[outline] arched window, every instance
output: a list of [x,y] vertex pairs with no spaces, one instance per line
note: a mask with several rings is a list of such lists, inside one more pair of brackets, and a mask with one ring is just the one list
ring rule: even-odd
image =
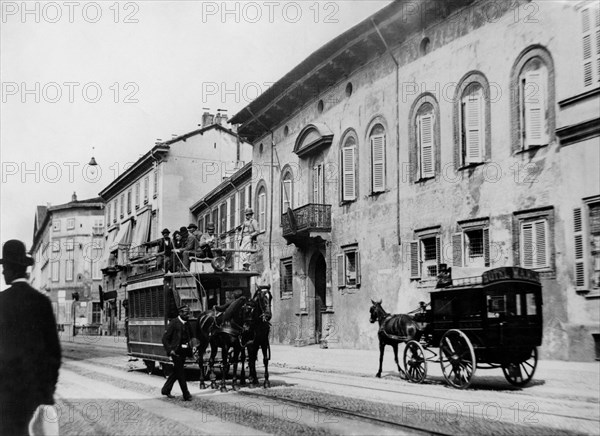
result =
[[342,194],[342,201],[354,201],[357,197],[357,154],[357,140],[354,131],[347,134],[342,143],[341,153],[342,173],[342,182],[341,186]]
[[457,169],[467,166],[483,163],[491,158],[490,99],[490,91],[487,79],[480,72],[470,72],[461,79],[457,88],[455,96],[454,121],[455,143],[455,164]]
[[281,181],[281,213],[283,214],[287,212],[288,208],[293,209],[294,207],[294,200],[293,196],[294,192],[293,187],[293,174],[291,169],[289,168],[283,170]]
[[371,130],[369,136],[369,140],[371,152],[371,189],[373,193],[384,192],[386,188],[386,141],[385,128],[380,124],[376,124]]
[[555,122],[555,115],[554,102],[555,98],[554,85],[554,71],[552,59],[547,50],[540,46],[535,46],[525,50],[518,58],[513,67],[511,78],[512,91],[511,96],[511,124],[513,152],[523,151],[549,144],[554,134]]
[[257,200],[257,205],[256,210],[257,208],[256,218],[258,222],[260,231],[266,230],[266,218],[267,216],[266,211],[267,207],[266,188],[261,185],[257,191],[256,202]]
[[440,138],[439,115],[439,106],[434,96],[430,93],[424,93],[416,100],[411,109],[409,131],[411,148],[410,146],[409,158],[411,181],[416,182],[435,177],[441,170],[440,157]]

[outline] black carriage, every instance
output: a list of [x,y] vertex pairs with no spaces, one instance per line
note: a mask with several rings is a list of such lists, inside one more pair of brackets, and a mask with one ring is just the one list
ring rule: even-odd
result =
[[[142,359],[150,373],[159,364],[163,370],[169,371],[170,360],[166,355],[161,341],[170,319],[177,317],[177,307],[187,303],[192,313],[190,320],[194,332],[198,316],[204,311],[233,300],[240,290],[248,299],[251,294],[251,277],[256,276],[256,272],[239,270],[231,271],[215,270],[209,262],[193,264],[189,272],[165,273],[159,270],[145,272],[145,268],[138,273],[129,275],[127,281],[128,310],[129,308],[127,343],[128,355]],[[187,363],[196,363],[195,358],[188,358]]]
[[[502,267],[487,271],[480,277],[457,280],[450,286],[431,292],[430,310],[424,308],[412,316],[420,328],[418,339],[407,342],[404,353],[404,361],[407,377],[410,381],[420,383],[426,379],[428,362],[439,362],[445,379],[452,387],[463,388],[469,387],[477,368],[501,368],[507,380],[515,386],[524,386],[532,379],[537,365],[538,356],[537,348],[542,342],[542,293],[538,272],[517,267]],[[439,353],[435,353],[431,348],[439,347]]]

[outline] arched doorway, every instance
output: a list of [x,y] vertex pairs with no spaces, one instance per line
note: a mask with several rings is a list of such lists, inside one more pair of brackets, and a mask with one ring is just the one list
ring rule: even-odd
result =
[[318,252],[313,255],[311,260],[310,277],[314,285],[314,309],[315,331],[315,339],[318,344],[320,342],[322,329],[322,314],[325,310],[327,306],[326,295],[326,262],[322,252]]

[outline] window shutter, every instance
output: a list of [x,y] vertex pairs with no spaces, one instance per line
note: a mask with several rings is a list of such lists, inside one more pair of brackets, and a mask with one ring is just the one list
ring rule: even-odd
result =
[[544,145],[548,143],[546,116],[546,97],[547,93],[546,78],[546,71],[540,69],[525,73],[524,104],[525,132],[526,148],[534,146]]
[[465,135],[464,134],[465,142],[465,164],[483,162],[484,121],[483,118],[483,107],[482,88],[478,88],[478,90],[468,95],[464,99],[465,109],[464,113],[465,117],[464,121]]
[[430,114],[423,115],[419,117],[419,146],[421,158],[420,160],[421,164],[421,177],[423,178],[434,177],[435,173],[434,156],[434,121],[433,114],[429,113]]
[[282,213],[286,212],[289,207],[293,209],[292,198],[292,181],[289,179],[284,179],[282,185],[283,189],[282,190]]
[[582,217],[582,211],[580,207],[573,210],[574,220],[574,241],[575,263],[575,286],[577,290],[585,290],[587,287],[586,278],[585,263],[584,240]]
[[286,269],[283,261],[280,261],[280,297],[286,290],[285,285],[286,273]]
[[372,167],[372,192],[381,192],[385,191],[385,135],[375,135],[371,137]]
[[440,236],[436,236],[436,261],[437,263],[436,274],[439,273],[439,266],[442,262],[441,249],[441,238]]
[[521,265],[526,268],[531,268],[534,266],[533,259],[533,223],[523,223],[521,230]]
[[259,195],[258,199],[259,207],[259,226],[261,231],[266,229],[266,195],[263,191]]
[[338,287],[345,287],[346,284],[345,279],[345,255],[343,254],[338,254],[337,256],[337,260],[338,282]]
[[239,224],[243,224],[245,219],[245,211],[246,205],[245,192],[245,188],[244,188],[239,191]]
[[547,236],[546,220],[543,220],[535,222],[535,266],[540,267],[544,267],[548,266]]
[[342,201],[351,201],[356,199],[356,185],[355,162],[355,147],[347,147],[342,149],[343,180],[343,184],[342,186],[343,192]]
[[463,233],[457,233],[452,236],[453,248],[453,266],[458,267],[463,267],[463,254],[464,250],[463,245]]
[[411,270],[410,274],[412,279],[416,279],[420,278],[420,270],[419,247],[419,241],[410,242],[410,266]]
[[483,236],[483,245],[484,261],[484,265],[487,267],[491,266],[490,265],[490,249],[489,232],[489,228],[485,228],[482,230]]
[[318,165],[313,168],[313,203],[319,203],[319,174],[320,166]]
[[355,251],[355,261],[356,281],[356,286],[359,286],[361,282],[361,276],[360,259],[360,255],[359,251]]

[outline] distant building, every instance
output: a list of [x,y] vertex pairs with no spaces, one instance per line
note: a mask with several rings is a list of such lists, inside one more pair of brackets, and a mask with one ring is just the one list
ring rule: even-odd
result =
[[[377,329],[367,319],[371,299],[381,299],[388,312],[408,312],[430,298],[441,263],[449,264],[455,274],[503,266],[520,266],[537,270],[542,276],[544,307],[544,340],[541,357],[578,360],[593,360],[595,343],[600,351],[600,178],[598,170],[600,159],[600,13],[597,2],[459,1],[394,2],[317,50],[231,119],[240,133],[254,144],[253,167],[274,169],[253,174],[254,203],[265,212],[267,232],[258,241],[272,247],[272,255],[262,263],[271,266],[274,301],[273,333],[275,341],[300,345],[318,342],[327,334],[329,346],[376,348]],[[290,242],[294,250],[278,250]]]
[[75,192],[70,203],[53,206],[38,206],[35,216],[33,242],[31,252],[35,262],[30,277],[32,285],[50,297],[59,328],[72,334],[74,325],[80,333],[93,334],[98,332],[101,322],[101,308],[99,298],[99,285],[103,282],[100,267],[104,235],[104,204],[101,198],[78,200]]
[[103,328],[105,334],[124,335],[125,313],[122,303],[125,298],[125,289],[128,267],[157,248],[149,249],[143,244],[160,238],[162,229],[168,228],[171,232],[189,224],[191,218],[189,206],[207,193],[251,159],[251,145],[239,138],[236,132],[226,127],[227,115],[204,113],[202,128],[157,144],[99,193],[106,204],[106,219],[107,223],[105,249],[103,254],[104,296],[108,318]]

